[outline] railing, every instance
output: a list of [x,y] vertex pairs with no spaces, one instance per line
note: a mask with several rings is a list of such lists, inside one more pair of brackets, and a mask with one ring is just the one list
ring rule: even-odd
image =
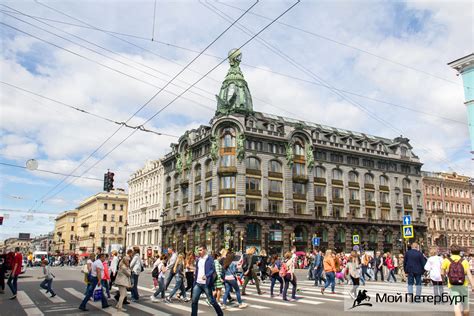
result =
[[278,178],[282,179],[283,178],[283,174],[279,172],[276,172],[268,171],[268,177],[271,178]]
[[343,180],[334,179],[330,182],[334,185],[338,185],[343,186]]
[[390,208],[390,203],[386,202],[381,202],[381,207],[384,208]]
[[205,192],[205,198],[211,197],[212,196],[212,192]]
[[261,176],[261,170],[256,169],[252,169],[248,168],[246,170],[246,174],[255,175]]
[[375,201],[366,201],[365,204],[366,206],[370,206],[375,207],[376,205]]
[[278,198],[283,198],[283,194],[284,193],[280,192],[269,191],[268,193],[269,197]]
[[247,189],[246,191],[246,195],[259,196],[261,196],[261,190],[255,190]]
[[205,177],[208,178],[212,177],[212,171],[209,171],[205,173]]
[[231,188],[229,189],[221,189],[219,190],[219,194],[235,194],[236,191],[235,188]]
[[293,199],[298,200],[306,200],[306,194],[294,193],[293,194]]
[[188,202],[188,198],[183,198],[182,203],[183,204],[187,204]]
[[403,188],[403,193],[411,193],[411,189],[409,188]]
[[218,168],[218,173],[221,174],[233,174],[237,173],[237,168],[235,166],[231,166],[225,167],[222,166]]
[[364,186],[364,188],[369,189],[374,189],[375,188],[374,184],[369,183],[365,183]]
[[314,177],[314,182],[317,183],[321,183],[326,184],[326,178],[316,177]]
[[195,201],[201,200],[202,198],[203,197],[199,194],[200,195],[195,195],[194,198]]
[[222,216],[237,215],[241,215],[241,211],[239,210],[213,210],[215,211],[211,211],[210,214],[212,216]]
[[197,177],[196,175],[194,181],[196,182],[201,181],[201,175],[198,175]]
[[349,202],[349,204],[354,205],[360,205],[360,200],[358,199],[350,199]]
[[344,198],[333,198],[332,200],[334,204],[344,204]]
[[301,175],[293,174],[293,182],[304,183],[308,182],[308,177],[305,175]]
[[327,202],[327,197],[323,196],[316,196],[314,197],[315,201],[320,202]]
[[360,186],[361,185],[357,182],[349,181],[348,186],[351,187],[355,187],[359,188]]
[[379,188],[380,191],[389,191],[389,187],[384,185],[380,185]]

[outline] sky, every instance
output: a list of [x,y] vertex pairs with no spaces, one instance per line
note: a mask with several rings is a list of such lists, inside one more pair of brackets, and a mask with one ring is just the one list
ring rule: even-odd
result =
[[[103,174],[109,169],[115,173],[115,186],[128,190],[127,182],[131,174],[150,160],[158,159],[169,152],[171,143],[187,130],[209,122],[217,108],[215,98],[229,66],[226,60],[192,88],[165,108],[177,96],[226,58],[229,50],[242,45],[292,5],[293,1],[260,1],[174,80],[166,84],[250,7],[254,1],[53,1],[14,1],[0,2],[1,55],[0,60],[0,212],[5,218],[0,230],[0,240],[24,232],[39,235],[54,230],[54,217],[61,212],[75,208],[82,200],[102,190]],[[243,47],[241,68],[251,91],[255,110],[389,138],[401,135],[409,138],[415,154],[420,157],[425,171],[445,171],[474,176],[474,168],[470,156],[468,128],[462,78],[446,64],[474,51],[473,30],[473,3],[469,1],[372,1],[302,1]],[[132,130],[113,123],[126,121],[144,106],[127,124],[138,127],[160,111],[144,128],[166,135]],[[30,171],[23,168],[29,159],[38,160],[38,170]],[[66,177],[60,174],[71,174],[82,177]]]

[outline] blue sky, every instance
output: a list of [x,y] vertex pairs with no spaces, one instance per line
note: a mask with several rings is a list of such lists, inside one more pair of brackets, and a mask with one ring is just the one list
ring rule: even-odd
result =
[[[458,172],[473,176],[474,172],[470,159],[466,112],[461,79],[446,63],[473,52],[472,34],[466,33],[466,25],[472,25],[472,3],[467,1],[448,2],[326,1],[306,1],[297,6],[260,36],[314,74],[302,71],[255,40],[244,48],[242,68],[254,100],[255,110],[293,117],[301,117],[323,124],[393,138],[401,133],[410,139],[426,170]],[[154,0],[137,2],[86,1],[40,1],[69,15],[63,15],[33,1],[5,1],[0,8],[1,22],[12,26],[0,25],[2,45],[0,80],[117,121],[124,121],[188,62],[229,25],[210,5],[235,19],[253,2],[157,1],[154,41],[151,42]],[[114,132],[117,126],[0,83],[0,162],[23,166],[29,158],[38,160],[40,169],[68,174],[109,136]],[[52,190],[64,177],[0,165],[0,213],[8,214],[0,231],[0,239],[22,232],[41,234],[52,230],[54,223],[51,219],[60,212],[76,207],[80,201],[102,189],[102,181],[79,179],[65,187],[69,180]],[[144,165],[146,160],[161,158],[176,138],[138,132],[97,165],[93,165],[130,133],[122,129],[74,174],[101,179],[108,168],[116,173],[116,186],[126,189],[129,175]],[[209,122],[215,107],[215,96],[228,68],[226,62],[188,93],[145,126],[151,129],[174,135],[182,135],[186,130]],[[220,61],[230,49],[240,45],[250,37],[234,26],[199,59],[129,123],[139,125]],[[262,1],[240,21],[255,33],[269,22],[264,17],[274,18],[291,5],[290,1]],[[343,99],[315,82],[315,74],[334,87],[364,96],[347,95]],[[46,25],[27,16],[9,13],[12,9],[40,18]],[[374,101],[368,98],[401,105],[417,112]],[[375,119],[346,99],[352,99],[370,112]],[[93,27],[134,36],[105,34]],[[17,30],[31,34],[55,45],[45,43]],[[386,120],[396,128],[387,128]]]

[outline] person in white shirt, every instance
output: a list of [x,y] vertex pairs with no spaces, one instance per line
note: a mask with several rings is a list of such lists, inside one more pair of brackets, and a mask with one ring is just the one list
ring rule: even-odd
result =
[[437,250],[435,246],[430,249],[430,256],[427,261],[424,267],[425,270],[428,271],[433,285],[434,295],[442,297],[441,296],[443,293],[443,283],[441,275],[441,266],[443,261],[442,257],[437,255]]
[[109,287],[111,290],[113,284],[115,280],[117,275],[118,269],[119,260],[117,256],[117,251],[115,250],[113,250],[111,254],[112,254],[112,257],[110,265],[110,283]]
[[130,264],[130,267],[132,271],[132,286],[131,293],[132,301],[136,302],[139,300],[139,296],[138,289],[137,290],[139,276],[140,274],[143,270],[142,262],[140,256],[140,248],[138,247],[133,247],[134,255],[132,260]]
[[[87,290],[87,293],[79,308],[80,310],[85,311],[89,311],[86,309],[86,305],[91,297],[92,297],[95,289],[98,285],[101,286],[101,280],[104,275],[104,271],[103,262],[105,259],[105,255],[101,253],[97,255],[97,259],[92,263],[90,274],[90,283]],[[105,295],[102,295],[102,308],[104,309],[110,306],[107,301]]]

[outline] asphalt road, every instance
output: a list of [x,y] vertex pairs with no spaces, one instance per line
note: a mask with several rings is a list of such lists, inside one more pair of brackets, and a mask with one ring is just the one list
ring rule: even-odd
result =
[[[140,275],[139,282],[140,301],[123,307],[127,310],[123,313],[118,313],[114,307],[115,303],[114,299],[109,300],[110,308],[104,310],[100,309],[100,302],[88,304],[89,312],[81,312],[78,307],[84,296],[85,287],[82,274],[79,267],[53,267],[53,272],[56,276],[52,286],[58,295],[54,298],[50,298],[39,286],[40,281],[37,277],[41,275],[39,268],[29,268],[25,274],[18,280],[19,292],[17,300],[8,300],[11,294],[7,286],[4,294],[0,294],[0,316],[7,316],[76,315],[158,315],[162,316],[173,315],[191,315],[191,303],[182,303],[175,301],[170,304],[161,302],[153,303],[150,299],[152,283],[151,273],[148,269]],[[319,288],[314,287],[312,281],[306,280],[306,271],[297,271],[299,289],[296,302],[283,302],[281,297],[269,298],[269,282],[264,283],[263,288],[266,293],[260,296],[256,292],[255,286],[248,286],[247,295],[242,298],[249,306],[245,309],[229,308],[223,312],[227,314],[238,314],[263,316],[270,315],[332,315],[361,315],[380,314],[380,305],[378,311],[367,308],[363,311],[344,311],[344,298],[348,299],[347,303],[352,304],[352,301],[346,293],[343,286],[336,286],[336,294],[327,293],[322,295]],[[368,282],[367,290],[373,295],[386,291],[396,293],[407,288],[404,284],[394,283]],[[199,315],[215,315],[214,311],[202,298],[199,305]],[[394,315],[409,315],[406,313],[413,313],[413,307],[407,306],[404,312],[389,312],[390,308],[383,312],[384,316]],[[450,313],[444,311],[433,311],[422,313],[417,311],[416,315],[446,315]],[[426,288],[423,292],[430,293],[432,289]],[[471,308],[474,308],[474,300],[471,298]],[[171,284],[169,290],[173,288]]]

